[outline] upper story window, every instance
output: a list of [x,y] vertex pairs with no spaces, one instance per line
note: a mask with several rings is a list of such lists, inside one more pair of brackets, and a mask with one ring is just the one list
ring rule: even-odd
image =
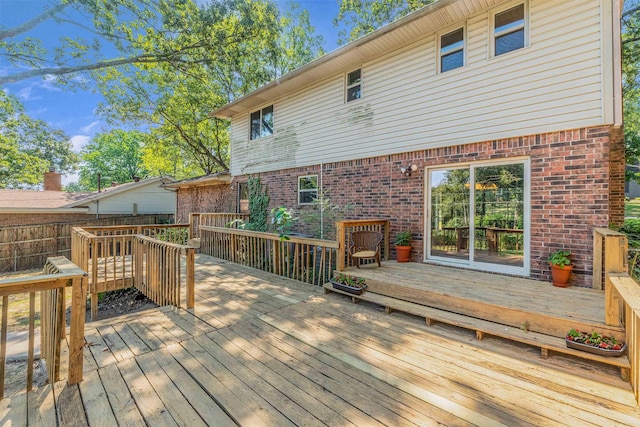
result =
[[440,72],[444,72],[464,66],[464,28],[460,28],[456,30],[443,35],[440,38]]
[[346,101],[348,102],[356,100],[362,97],[362,69],[358,69],[347,74],[346,89]]
[[273,135],[273,104],[260,110],[251,113],[250,118],[250,124],[251,128],[250,133],[250,139],[252,140],[267,136]]
[[494,54],[496,56],[525,47],[525,5],[521,4],[511,8],[495,14],[494,17]]
[[318,193],[318,175],[310,175],[306,176],[300,176],[298,179],[298,204],[313,204],[314,200],[317,199]]

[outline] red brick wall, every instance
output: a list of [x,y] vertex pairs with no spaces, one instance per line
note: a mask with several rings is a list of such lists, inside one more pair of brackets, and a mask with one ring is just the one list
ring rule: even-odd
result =
[[197,186],[178,189],[177,200],[177,223],[188,223],[190,213],[236,212],[236,196],[234,190],[230,184],[222,184],[220,185]]
[[[624,204],[624,154],[621,135],[618,129],[598,127],[526,136],[387,156],[323,164],[323,188],[333,202],[342,205],[353,203],[355,207],[349,214],[350,219],[391,218],[391,239],[401,230],[411,229],[414,235],[412,261],[423,260],[424,205],[424,166],[431,166],[522,157],[529,157],[531,164],[531,277],[540,280],[550,280],[546,259],[550,253],[560,248],[571,249],[575,265],[573,285],[589,286],[591,282],[592,260],[592,231],[594,227],[605,227],[622,219]],[[297,211],[307,209],[297,204],[297,176],[320,173],[320,165],[307,167],[270,172],[260,174],[263,184],[267,185],[271,200],[270,207],[286,206]],[[419,167],[409,178],[400,174],[400,167],[415,164]],[[242,182],[247,177],[235,177]]]

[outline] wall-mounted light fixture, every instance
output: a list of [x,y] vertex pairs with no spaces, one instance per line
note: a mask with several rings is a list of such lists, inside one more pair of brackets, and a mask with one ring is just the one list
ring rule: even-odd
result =
[[414,164],[406,167],[401,166],[400,171],[404,176],[411,176],[412,172],[416,171],[418,169],[417,165]]

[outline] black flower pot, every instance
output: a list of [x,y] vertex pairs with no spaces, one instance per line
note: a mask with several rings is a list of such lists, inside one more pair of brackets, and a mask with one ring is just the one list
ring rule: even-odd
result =
[[361,287],[352,286],[345,284],[339,283],[333,280],[329,281],[332,283],[333,288],[339,290],[356,295],[360,295],[366,288],[366,284]]

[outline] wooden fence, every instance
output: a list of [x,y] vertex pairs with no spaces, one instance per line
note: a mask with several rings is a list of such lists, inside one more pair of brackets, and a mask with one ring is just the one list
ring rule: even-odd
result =
[[17,271],[40,268],[45,264],[48,257],[60,256],[71,257],[71,231],[73,227],[98,226],[110,226],[124,224],[155,224],[164,219],[171,219],[173,216],[161,215],[141,215],[134,217],[130,216],[126,217],[110,218],[86,221],[80,221],[19,226],[0,227],[0,273],[4,272]]
[[[594,229],[594,263],[593,268],[594,288],[601,289],[604,284],[605,300],[605,323],[610,326],[625,327],[627,354],[631,365],[628,375],[636,400],[640,405],[640,284],[630,277],[627,271],[627,248],[628,244],[626,236],[621,233],[606,229]],[[603,283],[601,277],[605,277]]]
[[74,384],[82,381],[83,366],[84,329],[86,306],[87,274],[64,257],[56,257],[47,259],[43,275],[0,280],[0,295],[2,299],[2,321],[0,339],[0,400],[4,397],[6,351],[7,343],[9,296],[29,293],[29,320],[27,378],[26,390],[31,391],[33,383],[34,348],[36,312],[35,304],[36,292],[40,292],[40,317],[41,357],[46,361],[49,380],[52,384],[60,379],[60,365],[61,343],[65,336],[66,314],[65,291],[66,287],[72,287],[71,313],[69,331],[68,384]]
[[363,230],[377,231],[383,234],[383,240],[381,244],[381,260],[389,260],[389,249],[390,245],[389,238],[390,233],[389,220],[344,220],[336,222],[337,234],[337,239],[340,245],[339,251],[337,255],[337,271],[343,271],[348,264],[348,252],[351,239],[351,232]]
[[225,227],[233,221],[238,220],[248,221],[250,215],[246,213],[191,213],[189,216],[189,223],[190,227],[189,236],[191,238],[199,238],[200,236],[199,227],[202,225],[214,227]]
[[216,227],[201,225],[199,229],[201,238],[200,249],[202,253],[243,265],[280,275],[286,277],[320,286],[327,282],[335,269],[336,255],[339,245],[336,241],[290,236],[288,240],[280,240],[277,234],[220,227]]
[[[98,293],[122,289],[134,286],[159,306],[171,304],[181,307],[181,285],[186,286],[186,308],[193,308],[195,248],[145,236],[147,234],[168,239],[174,237],[181,241],[186,237],[188,225],[151,225],[128,227],[104,227],[74,228],[72,236],[72,260],[89,273],[89,292],[91,296],[91,319],[96,320],[98,313]],[[187,261],[183,270],[180,263],[183,255]]]

